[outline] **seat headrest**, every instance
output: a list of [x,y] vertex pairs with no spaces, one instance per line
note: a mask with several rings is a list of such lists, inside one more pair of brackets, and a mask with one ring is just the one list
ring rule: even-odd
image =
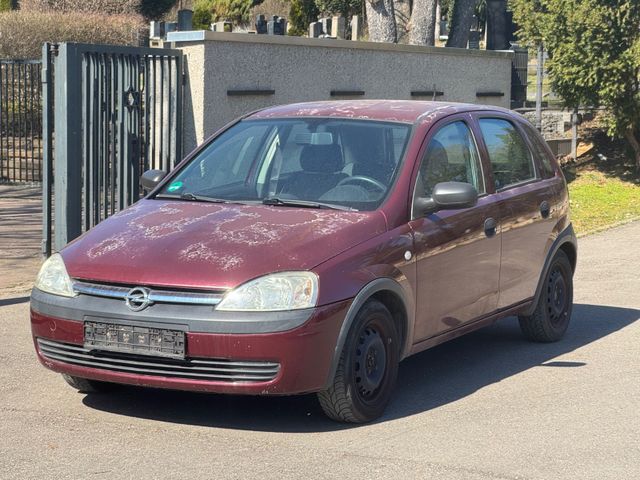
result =
[[433,166],[437,166],[448,165],[448,155],[446,150],[440,141],[432,139],[429,145],[427,153],[427,162]]
[[341,171],[344,167],[344,161],[340,145],[335,144],[327,145],[305,145],[301,152],[300,161],[302,169],[307,172],[316,172],[333,173]]

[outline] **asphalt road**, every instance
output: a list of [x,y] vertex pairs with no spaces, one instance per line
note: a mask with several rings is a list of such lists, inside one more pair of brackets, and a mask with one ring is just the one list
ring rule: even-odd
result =
[[274,398],[235,397],[127,388],[109,396],[75,394],[60,377],[37,364],[28,328],[28,296],[13,292],[0,298],[0,479],[53,478],[57,479],[176,478],[427,478],[450,479],[640,479],[640,253],[640,221],[581,240],[573,319],[565,340],[553,345],[529,344],[522,339],[513,318],[406,360],[401,366],[397,392],[385,417],[374,424],[354,427],[335,424],[324,418],[313,396]]

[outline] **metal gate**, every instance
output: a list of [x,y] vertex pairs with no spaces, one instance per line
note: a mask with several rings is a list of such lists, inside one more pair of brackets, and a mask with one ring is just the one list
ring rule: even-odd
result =
[[41,64],[40,60],[0,60],[0,183],[12,182],[31,183],[41,182],[41,115],[42,109],[40,101],[41,84],[40,86]]
[[178,50],[66,43],[58,45],[46,44],[43,48],[43,124],[44,138],[43,205],[44,253],[49,256],[52,245],[52,198],[55,199],[53,230],[55,237],[54,246],[56,250],[109,216],[140,199],[139,176],[149,168],[168,170],[182,158],[182,98],[183,76],[182,52]]

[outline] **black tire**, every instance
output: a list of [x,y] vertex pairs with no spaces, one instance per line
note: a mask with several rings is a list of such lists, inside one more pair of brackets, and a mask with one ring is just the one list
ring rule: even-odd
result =
[[348,334],[332,384],[329,389],[318,393],[318,399],[323,410],[328,417],[336,421],[354,423],[365,423],[381,416],[391,397],[398,370],[400,344],[398,335],[392,316],[387,308],[379,301],[370,300],[360,309]]
[[531,316],[518,316],[519,323],[524,336],[531,341],[548,343],[560,340],[564,335],[569,325],[573,303],[573,287],[572,278],[573,274],[570,262],[566,254],[560,250],[553,259],[546,277],[540,297],[534,311]]
[[82,393],[101,393],[110,391],[116,388],[114,384],[105,382],[87,379],[66,374],[62,374],[62,376],[69,385]]

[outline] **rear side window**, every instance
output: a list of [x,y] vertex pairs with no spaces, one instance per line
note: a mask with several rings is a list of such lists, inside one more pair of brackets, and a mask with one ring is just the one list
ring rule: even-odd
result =
[[436,184],[443,182],[455,181],[469,183],[474,186],[480,194],[485,193],[485,189],[478,151],[472,134],[465,122],[457,121],[442,127],[431,139],[421,165],[416,192],[417,196],[430,196]]
[[531,125],[525,125],[525,130],[530,140],[533,147],[533,151],[535,156],[538,160],[545,178],[553,177],[555,173],[554,169],[551,163],[544,139],[540,135]]
[[532,156],[524,140],[511,122],[501,119],[492,119],[484,118],[478,121],[487,147],[497,189],[501,189],[535,179],[536,175]]

